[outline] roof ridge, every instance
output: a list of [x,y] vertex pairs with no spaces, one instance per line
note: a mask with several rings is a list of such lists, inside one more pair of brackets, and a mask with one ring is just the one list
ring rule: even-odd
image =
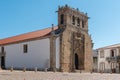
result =
[[[49,33],[53,30],[49,27],[47,28],[46,28],[39,30],[34,31],[21,34],[15,36],[7,37],[9,38],[0,39],[0,45],[9,44],[21,41],[28,40],[40,37],[44,37],[50,35]],[[54,30],[58,29],[58,27],[56,26],[54,26]]]

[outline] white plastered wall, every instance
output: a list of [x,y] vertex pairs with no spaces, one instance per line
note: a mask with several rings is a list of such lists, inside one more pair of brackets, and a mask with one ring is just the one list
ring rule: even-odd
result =
[[56,40],[56,68],[59,69],[60,67],[60,40],[59,36]]
[[[50,66],[50,42],[49,38],[45,38],[47,39],[43,39],[31,41],[25,42],[14,44],[3,46],[5,47],[6,55],[6,61],[5,59],[6,68],[8,68],[12,66],[16,68],[21,68],[25,67],[28,68],[32,68],[37,67],[42,69],[47,68],[51,67]],[[28,52],[26,53],[23,52],[23,45],[26,44],[28,45]]]
[[[110,56],[111,51],[110,53],[111,49],[104,49],[104,58],[100,58],[100,50],[98,50],[98,71],[100,71],[100,63],[103,62],[105,63],[105,72],[110,72],[111,66],[111,65],[106,59],[107,57],[111,57]],[[119,52],[119,50],[117,48],[116,51],[115,55],[117,56]],[[118,66],[117,62],[116,65]]]

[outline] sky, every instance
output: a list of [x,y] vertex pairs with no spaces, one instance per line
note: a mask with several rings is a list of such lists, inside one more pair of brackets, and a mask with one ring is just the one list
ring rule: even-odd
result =
[[0,39],[1,39],[17,35],[29,32],[46,28],[51,27],[51,24],[57,25],[58,23],[58,19],[56,11],[57,11],[59,5],[63,7],[66,3],[67,4],[73,8],[79,8],[80,11],[86,13],[87,11],[89,18],[90,16],[88,27],[89,25],[89,34],[91,34],[94,45],[94,49],[106,46],[120,43],[120,4],[120,0],[0,0]]

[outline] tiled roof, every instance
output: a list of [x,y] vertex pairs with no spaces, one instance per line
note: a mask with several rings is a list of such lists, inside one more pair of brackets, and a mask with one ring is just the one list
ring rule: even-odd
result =
[[[47,36],[48,35],[49,35],[52,29],[51,28],[47,28],[45,29],[36,31],[23,34],[11,37],[3,39],[0,39],[0,45],[8,44],[17,42],[22,41],[33,39]],[[59,27],[54,27],[54,31],[55,30]]]
[[104,49],[108,49],[113,48],[120,47],[120,43],[116,44],[103,47],[96,49],[97,50]]

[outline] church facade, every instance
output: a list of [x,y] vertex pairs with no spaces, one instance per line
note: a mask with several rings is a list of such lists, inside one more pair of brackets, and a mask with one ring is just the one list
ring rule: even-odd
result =
[[15,68],[22,68],[24,67],[32,69],[32,68],[37,67],[41,69],[47,68],[51,70],[57,70],[55,69],[65,72],[71,72],[77,70],[91,71],[93,66],[92,65],[92,41],[90,36],[88,32],[88,15],[81,12],[77,9],[70,8],[70,7],[66,5],[67,6],[59,7],[58,11],[58,26],[53,26],[52,24],[52,28],[48,28],[43,30],[40,30],[24,34],[3,39],[0,40],[0,62],[1,68],[9,68],[12,66]]

